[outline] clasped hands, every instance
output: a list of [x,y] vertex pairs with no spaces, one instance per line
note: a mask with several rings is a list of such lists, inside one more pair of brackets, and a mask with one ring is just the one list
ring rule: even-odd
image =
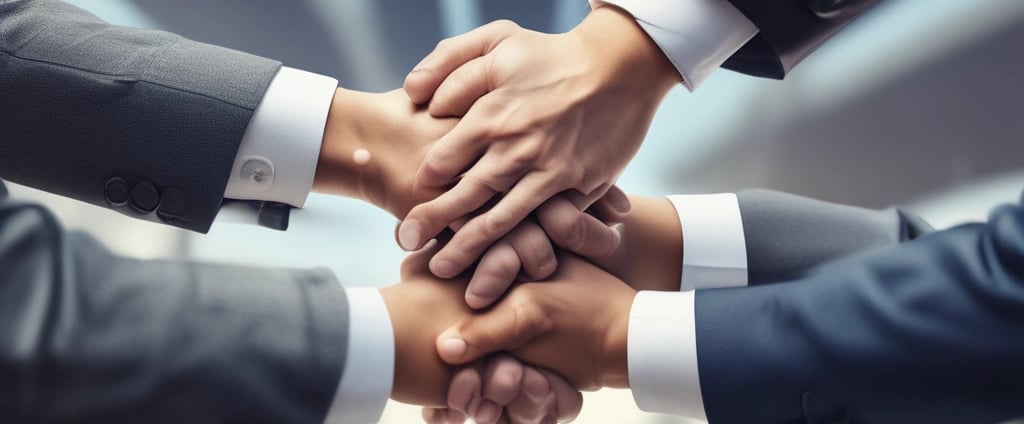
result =
[[[638,148],[662,97],[678,80],[678,74],[630,17],[614,7],[601,7],[570,33],[550,35],[525,30],[509,22],[497,22],[442,42],[409,74],[403,91],[369,94],[338,89],[329,117],[313,190],[365,199],[404,220],[395,233],[401,247],[415,252],[402,266],[402,283],[382,290],[395,329],[396,363],[393,399],[428,406],[423,417],[430,422],[462,422],[468,415],[480,422],[547,422],[574,418],[582,404],[578,390],[627,386],[626,333],[629,312],[636,289],[623,281],[661,281],[636,275],[653,272],[627,246],[631,237],[651,236],[637,217],[664,204],[631,212],[630,200],[611,185]],[[670,267],[658,276],[679,274]]]

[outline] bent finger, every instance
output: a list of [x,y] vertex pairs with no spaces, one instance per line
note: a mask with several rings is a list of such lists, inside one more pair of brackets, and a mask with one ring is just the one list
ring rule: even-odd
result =
[[439,251],[430,262],[430,269],[436,275],[443,278],[450,278],[462,272],[475,262],[489,246],[512,230],[549,197],[562,190],[550,181],[550,177],[544,173],[529,173],[488,211],[472,219],[453,236],[452,240]]
[[417,104],[422,104],[430,100],[436,90],[449,74],[460,66],[474,58],[485,55],[502,41],[518,30],[519,26],[510,21],[501,20],[489,23],[464,34],[442,40],[433,51],[421,60],[406,77],[403,87],[410,99]]
[[431,201],[415,206],[408,214],[398,228],[398,238],[400,246],[407,251],[413,251],[421,248],[429,239],[483,205],[496,194],[491,188],[471,179],[463,179],[454,187]]

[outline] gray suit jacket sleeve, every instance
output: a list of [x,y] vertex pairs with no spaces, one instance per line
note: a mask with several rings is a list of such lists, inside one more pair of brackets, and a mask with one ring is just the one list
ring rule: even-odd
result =
[[114,256],[89,236],[65,232],[46,208],[0,199],[0,423],[96,423],[256,423],[263,422],[322,423],[343,372],[348,334],[348,311],[344,291],[329,271],[288,271],[170,261],[143,261]]
[[890,246],[919,237],[932,231],[928,223],[915,215],[896,207],[880,210],[873,210],[825,202],[785,193],[763,190],[748,190],[737,193],[746,246],[749,285],[753,285],[792,280],[803,276],[820,264],[852,254]]
[[0,178],[113,209],[128,215],[206,233],[220,206],[237,149],[252,114],[281,64],[275,61],[192,41],[170,33],[113,26],[78,8],[53,0],[21,0],[0,2],[0,117]]

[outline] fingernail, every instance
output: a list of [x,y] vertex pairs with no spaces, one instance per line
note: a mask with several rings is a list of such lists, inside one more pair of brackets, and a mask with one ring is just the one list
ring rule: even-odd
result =
[[474,419],[478,422],[484,423],[493,422],[497,419],[500,413],[500,409],[495,402],[486,399],[481,402],[476,414],[474,415]]
[[459,360],[465,355],[468,349],[467,343],[462,339],[456,336],[450,336],[450,337],[442,341],[439,347],[439,354],[442,356],[451,360]]
[[421,224],[415,219],[411,219],[403,222],[399,228],[399,242],[402,248],[407,251],[415,250],[418,246],[420,241]]
[[437,276],[443,278],[451,278],[457,276],[457,271],[454,262],[447,260],[439,260],[434,263],[430,267],[433,273]]

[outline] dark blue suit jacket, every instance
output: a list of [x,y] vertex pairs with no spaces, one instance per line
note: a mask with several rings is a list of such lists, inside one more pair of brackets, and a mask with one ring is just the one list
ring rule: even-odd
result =
[[[1024,209],[1016,205],[997,208],[986,224],[970,224],[926,235],[919,223],[900,212],[888,211],[895,220],[878,219],[876,228],[888,228],[903,243],[824,264],[803,275],[792,275],[789,281],[743,288],[697,291],[695,305],[696,333],[702,396],[710,423],[997,423],[1024,416]],[[741,196],[744,225],[750,237],[748,214],[753,206]],[[756,236],[747,243],[768,251],[772,242]],[[828,229],[808,245],[827,245]],[[771,226],[786,231],[785,223],[775,218]],[[752,282],[766,282],[752,267]],[[752,266],[765,261],[753,254]]]

